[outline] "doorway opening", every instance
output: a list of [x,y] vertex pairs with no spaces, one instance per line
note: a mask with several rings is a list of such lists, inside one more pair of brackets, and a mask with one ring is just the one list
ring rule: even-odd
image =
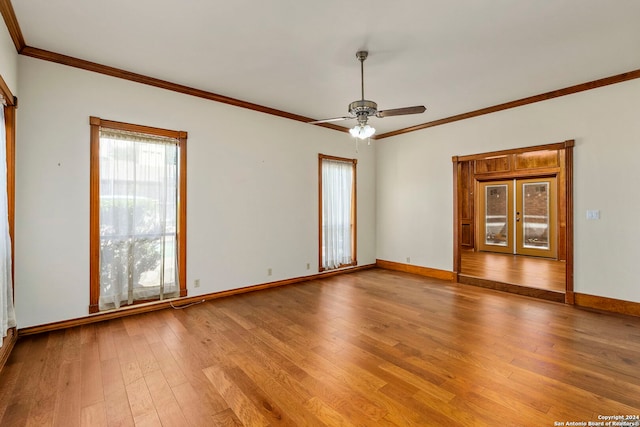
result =
[[573,140],[561,143],[467,156],[454,157],[454,270],[459,282],[511,292],[560,302],[573,303],[573,275],[572,172]]

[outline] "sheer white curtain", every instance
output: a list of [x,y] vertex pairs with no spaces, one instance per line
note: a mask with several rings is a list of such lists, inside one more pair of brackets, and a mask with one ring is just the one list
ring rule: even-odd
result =
[[324,269],[332,269],[352,263],[352,217],[351,217],[353,198],[352,190],[353,186],[353,163],[329,159],[322,159],[322,257]]
[[176,230],[177,208],[178,140],[104,128],[100,132],[100,290],[99,309],[117,308],[135,301],[177,296],[179,292],[177,276],[177,239]]
[[[7,334],[8,329],[16,326],[15,311],[14,312],[11,270],[11,241],[9,232],[8,213],[7,180],[6,139],[6,132],[4,116],[4,106],[0,101],[0,326],[3,339]],[[2,339],[0,339],[0,346],[2,346]]]

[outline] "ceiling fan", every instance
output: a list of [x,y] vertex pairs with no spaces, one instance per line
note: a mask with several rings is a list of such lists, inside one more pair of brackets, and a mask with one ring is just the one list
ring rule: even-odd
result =
[[357,119],[358,124],[349,130],[351,135],[360,139],[365,139],[370,137],[375,133],[375,129],[368,124],[368,119],[373,116],[380,118],[403,115],[416,114],[422,113],[427,110],[425,106],[417,106],[407,107],[378,111],[376,102],[364,99],[364,62],[368,56],[368,51],[357,51],[356,58],[360,61],[361,71],[361,99],[350,103],[348,107],[349,116],[339,117],[309,122],[311,124],[316,124],[346,120]]

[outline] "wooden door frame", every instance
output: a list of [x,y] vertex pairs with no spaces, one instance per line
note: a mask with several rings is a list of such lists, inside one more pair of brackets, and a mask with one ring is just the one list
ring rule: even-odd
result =
[[[461,232],[461,206],[459,194],[462,184],[460,179],[462,162],[492,158],[500,156],[514,155],[545,150],[557,150],[559,155],[560,170],[556,171],[559,182],[558,189],[558,223],[564,225],[563,232],[559,230],[558,245],[565,245],[565,304],[575,304],[574,288],[573,221],[573,149],[575,145],[575,140],[568,140],[563,142],[515,149],[483,153],[472,155],[452,157],[453,170],[453,272],[458,282],[461,269],[461,248],[460,244]],[[549,172],[541,169],[540,174],[550,174]],[[495,177],[508,175],[498,173]]]

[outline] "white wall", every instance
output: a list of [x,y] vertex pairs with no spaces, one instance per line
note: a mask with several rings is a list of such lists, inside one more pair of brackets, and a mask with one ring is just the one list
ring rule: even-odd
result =
[[[16,226],[15,283],[18,324],[20,328],[87,315],[89,296],[89,116],[188,132],[187,282],[189,295],[204,294],[317,273],[318,173],[318,152],[358,159],[358,259],[360,265],[375,263],[375,149],[364,145],[357,154],[350,135],[297,122],[26,57],[19,57],[20,107],[18,113],[16,168]],[[193,288],[194,279],[200,279],[201,287]],[[273,276],[267,276],[267,268],[273,268]]]
[[0,74],[7,85],[12,92],[14,96],[17,96],[17,85],[18,87],[17,70],[18,56],[17,52],[4,21],[1,21],[0,26]]
[[[412,264],[452,271],[453,259],[453,221],[452,156],[552,143],[575,138],[574,159],[574,218],[575,292],[640,302],[640,289],[638,275],[640,230],[638,226],[640,169],[638,165],[640,158],[640,79],[614,85],[394,137],[377,141],[377,258],[404,263],[409,256]],[[586,221],[586,209],[598,209],[602,213],[599,221]]]
[[[640,290],[633,270],[638,254],[639,230],[634,221],[640,206],[636,183],[640,181],[640,169],[635,164],[640,155],[640,79],[378,141],[374,147],[362,146],[357,154],[348,135],[300,123],[26,57],[18,57],[20,105],[18,116],[16,167],[16,303],[20,328],[87,315],[89,294],[89,116],[188,131],[188,261],[187,282],[190,296],[316,273],[317,265],[317,153],[358,158],[358,264],[371,264],[377,258],[404,263],[409,256],[412,264],[446,270],[452,270],[452,155],[464,155],[575,139],[575,292],[640,302]],[[0,70],[7,83],[18,80],[13,66]],[[601,221],[585,221],[586,209],[600,209]],[[3,50],[0,39],[0,56],[16,57],[14,50]],[[193,280],[200,279],[202,287],[193,289]],[[273,268],[273,276],[267,276],[267,268]]]

